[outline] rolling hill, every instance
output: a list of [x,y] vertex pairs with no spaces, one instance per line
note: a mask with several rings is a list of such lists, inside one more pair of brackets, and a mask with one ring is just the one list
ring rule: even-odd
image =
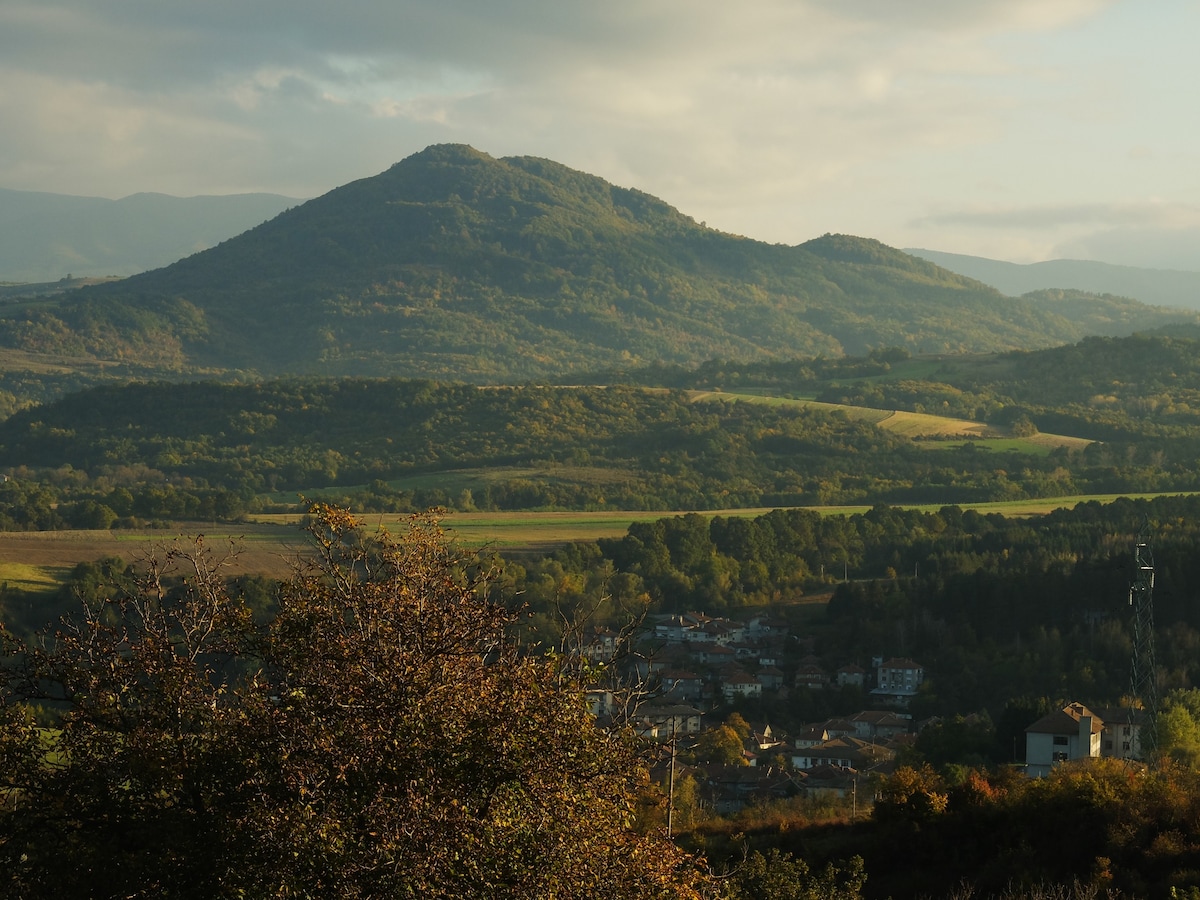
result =
[[707,229],[655,197],[534,157],[496,159],[464,145],[435,145],[377,175],[349,184],[295,208],[237,237],[159,270],[0,311],[0,346],[23,351],[134,363],[160,371],[425,376],[482,382],[570,377],[571,373],[654,362],[691,363],[713,358],[764,359],[863,353],[872,348],[899,345],[913,352],[973,352],[1058,346],[1092,334],[1119,335],[1197,316],[1108,297],[1062,293],[1016,299],[871,240],[830,234],[798,246],[771,245]]
[[1144,303],[1200,310],[1200,272],[1115,265],[1096,261],[1060,259],[1028,264],[1020,264],[966,255],[919,249],[907,249],[906,252],[953,272],[981,281],[1006,294],[1017,296],[1049,289],[1066,289],[1130,297]]

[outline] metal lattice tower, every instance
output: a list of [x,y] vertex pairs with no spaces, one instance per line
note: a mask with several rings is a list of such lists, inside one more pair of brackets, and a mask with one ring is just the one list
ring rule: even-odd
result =
[[1130,586],[1129,603],[1133,610],[1133,651],[1131,685],[1132,694],[1140,700],[1147,719],[1140,730],[1140,748],[1143,760],[1152,761],[1157,754],[1157,724],[1158,702],[1154,638],[1153,599],[1154,567],[1152,555],[1144,531],[1137,539],[1134,552],[1134,580]]

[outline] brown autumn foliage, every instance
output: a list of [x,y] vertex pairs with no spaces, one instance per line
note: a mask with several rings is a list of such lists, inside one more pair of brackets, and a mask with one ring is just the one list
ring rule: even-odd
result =
[[[415,518],[407,535],[367,534],[348,512],[317,505],[308,528],[317,552],[281,589],[278,618],[263,631],[226,587],[219,559],[200,541],[174,546],[149,563],[138,582],[90,605],[37,647],[8,644],[0,741],[0,866],[7,896],[182,897],[696,897],[706,885],[693,860],[664,839],[637,834],[630,828],[640,769],[630,736],[594,727],[577,684],[552,659],[525,655],[510,637],[511,612],[488,599],[488,573],[471,569],[429,518]],[[28,712],[33,699],[57,713],[54,727],[41,727]]]

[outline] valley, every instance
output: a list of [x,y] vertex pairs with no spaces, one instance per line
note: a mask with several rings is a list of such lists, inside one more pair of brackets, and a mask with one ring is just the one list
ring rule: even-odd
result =
[[[651,693],[623,733],[661,739],[665,721],[696,720],[675,748],[683,781],[674,795],[659,761],[638,770],[640,836],[661,833],[667,796],[687,824],[671,848],[787,872],[804,859],[824,869],[819,896],[923,896],[934,885],[999,888],[970,843],[961,841],[954,865],[915,881],[908,860],[932,852],[916,834],[974,830],[978,814],[998,821],[1044,802],[1038,788],[1018,788],[1027,729],[1071,700],[1108,709],[1130,701],[1130,548],[1148,536],[1157,564],[1161,764],[1200,772],[1200,345],[1195,310],[1151,306],[1108,294],[1050,290],[1012,297],[881,244],[845,234],[771,246],[709,229],[660,200],[545,160],[438,145],[159,270],[111,280],[0,287],[0,617],[9,641],[34,637],[63,615],[82,616],[84,672],[118,672],[132,659],[127,636],[163,619],[158,647],[217,633],[170,616],[223,616],[221,645],[154,661],[195,684],[196,713],[301,710],[292,728],[323,721],[304,706],[358,665],[357,646],[391,660],[397,627],[423,647],[423,624],[445,614],[453,636],[488,631],[486,654],[465,652],[460,661],[490,656],[499,645],[521,677],[617,695],[633,680]],[[1189,854],[1146,816],[1138,834],[1095,828],[1122,885],[1180,883]],[[12,735],[0,750],[56,759],[62,696],[10,706]],[[286,668],[311,643],[348,656],[292,693],[264,692],[254,673],[265,640]],[[830,755],[846,720],[886,717],[903,733],[839,755],[833,774],[813,765],[812,729]],[[1034,879],[1062,884],[1087,868],[1004,843],[1006,861]],[[880,690],[890,660],[922,680],[896,699]],[[496,739],[513,744],[532,734],[522,713]],[[426,618],[371,616],[411,599]],[[1093,808],[1072,786],[1056,803],[1086,813]],[[1130,790],[1124,809],[1139,817],[1149,795]],[[877,798],[869,819],[845,795]],[[425,606],[426,596],[450,597],[452,614]],[[365,747],[390,733],[355,730]]]

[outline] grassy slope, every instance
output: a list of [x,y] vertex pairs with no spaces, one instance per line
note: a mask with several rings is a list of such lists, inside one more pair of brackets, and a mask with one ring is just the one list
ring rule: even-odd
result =
[[[984,423],[967,420],[899,410],[882,410],[866,407],[821,402],[813,400],[765,396],[760,394],[705,391],[689,392],[696,401],[743,401],[773,405],[793,405],[840,411],[851,419],[875,424],[895,434],[918,441],[927,449],[939,449],[954,445],[945,438],[960,438],[977,440],[977,447],[1026,452],[1041,455],[1056,447],[1078,449],[1091,442],[1086,439],[1064,435],[1040,434],[1017,438]],[[920,441],[924,438],[943,439]]]

